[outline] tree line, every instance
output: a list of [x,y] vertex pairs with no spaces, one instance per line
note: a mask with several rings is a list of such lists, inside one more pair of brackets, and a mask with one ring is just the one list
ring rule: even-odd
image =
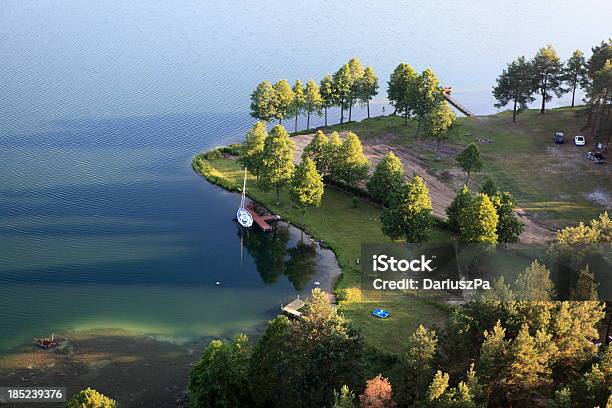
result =
[[340,124],[344,125],[344,113],[348,108],[348,121],[352,120],[352,108],[358,103],[366,105],[368,118],[370,117],[370,102],[377,94],[379,85],[377,75],[372,67],[364,67],[358,58],[352,58],[332,75],[328,74],[323,77],[319,83],[312,79],[308,80],[305,85],[297,79],[292,87],[287,80],[282,79],[273,84],[266,80],[259,83],[251,95],[251,116],[266,123],[276,118],[281,125],[283,120],[290,117],[295,117],[294,131],[297,131],[298,115],[306,115],[307,121],[306,129],[310,129],[310,118],[313,114],[319,116],[324,115],[325,126],[328,127],[328,108],[335,107],[340,107]]
[[[308,302],[302,320],[291,320],[281,315],[270,321],[261,339],[253,345],[245,335],[237,335],[233,341],[212,340],[190,374],[189,389],[193,407],[331,407],[335,408],[414,407],[473,408],[491,406],[603,407],[611,403],[610,390],[612,386],[612,348],[600,342],[599,327],[604,316],[604,304],[597,300],[596,283],[588,267],[591,257],[588,249],[612,241],[612,222],[606,212],[587,226],[573,227],[558,231],[549,251],[563,253],[584,266],[572,288],[572,301],[557,300],[557,292],[547,265],[536,260],[518,275],[510,285],[501,278],[496,281],[492,290],[453,309],[445,324],[441,328],[420,326],[403,340],[403,352],[398,356],[385,355],[365,347],[359,332],[330,305],[325,294],[316,288]],[[585,251],[577,254],[574,248],[577,241]]]
[[572,94],[571,106],[575,107],[575,96],[578,89],[584,90],[588,116],[585,128],[590,128],[594,140],[601,141],[607,137],[608,144],[612,128],[612,118],[610,114],[612,97],[612,39],[592,47],[592,56],[587,60],[581,50],[575,50],[569,59],[563,63],[552,45],[548,45],[539,49],[534,57],[529,60],[522,56],[509,63],[499,76],[493,89],[493,95],[497,102],[495,106],[499,108],[512,104],[513,122],[516,122],[517,115],[539,96],[541,103],[540,112],[545,113],[546,104],[555,96],[560,97],[568,92]]

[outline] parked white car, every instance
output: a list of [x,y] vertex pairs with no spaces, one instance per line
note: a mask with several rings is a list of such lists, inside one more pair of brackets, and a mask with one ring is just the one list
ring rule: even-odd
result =
[[585,137],[580,135],[576,135],[574,139],[576,147],[577,146],[584,146],[586,143]]

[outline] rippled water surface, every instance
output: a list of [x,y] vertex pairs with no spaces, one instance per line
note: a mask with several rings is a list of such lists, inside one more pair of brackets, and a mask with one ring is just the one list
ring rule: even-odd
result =
[[[108,2],[3,0],[0,4],[0,269],[0,350],[5,350],[35,336],[61,330],[98,327],[120,327],[179,337],[225,334],[257,325],[273,312],[280,301],[305,285],[309,278],[294,272],[308,268],[309,251],[285,251],[296,244],[294,235],[280,231],[270,237],[252,237],[243,247],[232,220],[237,197],[208,184],[190,170],[190,158],[195,152],[239,139],[252,122],[248,115],[248,96],[259,80],[320,78],[355,55],[378,71],[384,88],[389,73],[400,60],[420,68],[433,67],[445,85],[453,85],[456,96],[477,114],[493,112],[490,87],[505,62],[521,54],[532,55],[537,47],[552,42],[565,59],[575,48],[585,49],[609,36],[610,2],[487,2],[407,2],[358,4],[347,1],[293,2]],[[379,97],[371,110],[379,115],[385,98]],[[297,262],[286,264],[293,255]]]

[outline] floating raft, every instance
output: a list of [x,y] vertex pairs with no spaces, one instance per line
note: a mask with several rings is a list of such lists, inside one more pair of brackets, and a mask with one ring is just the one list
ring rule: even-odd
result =
[[287,314],[288,316],[297,318],[301,318],[302,314],[299,310],[303,308],[305,306],[305,302],[299,299],[299,296],[298,298],[294,300],[287,305],[281,308],[283,313]]

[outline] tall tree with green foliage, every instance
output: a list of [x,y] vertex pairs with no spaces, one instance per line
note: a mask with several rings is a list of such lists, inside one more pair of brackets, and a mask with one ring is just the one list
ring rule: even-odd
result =
[[497,102],[494,106],[500,108],[505,106],[512,102],[513,104],[513,122],[516,122],[516,117],[519,112],[527,108],[528,104],[535,100],[534,95],[538,85],[535,79],[533,64],[521,56],[514,61],[509,63],[497,80],[496,84],[493,88],[493,95]]
[[434,359],[438,345],[438,338],[434,330],[427,329],[421,325],[409,336],[406,342],[405,351],[401,358],[402,372],[397,392],[397,399],[401,406],[410,406],[419,400],[423,399],[427,392],[428,387],[433,375],[433,367]]
[[302,83],[298,78],[295,83],[292,89],[293,91],[293,99],[290,107],[290,111],[294,114],[295,118],[294,132],[297,132],[298,116],[304,111],[306,99],[304,87]]
[[416,72],[409,64],[401,63],[394,70],[390,77],[388,84],[387,95],[389,102],[395,109],[395,114],[399,114],[403,116],[406,124],[409,116],[413,113],[414,105],[414,97],[419,76]]
[[597,289],[599,284],[595,278],[594,273],[590,269],[588,265],[580,270],[577,281],[571,292],[571,300],[594,301],[598,301],[598,293]]
[[520,299],[534,301],[550,301],[554,299],[555,295],[554,283],[552,282],[548,268],[536,260],[531,263],[531,265],[518,275],[516,282],[516,293]]
[[306,84],[304,99],[304,110],[307,115],[307,130],[311,129],[310,128],[310,119],[312,113],[316,114],[320,116],[322,112],[323,100],[320,90],[319,86],[314,80],[309,79]]
[[448,140],[450,136],[449,130],[454,123],[456,118],[455,114],[447,102],[442,99],[423,117],[423,125],[425,136],[436,141],[436,148],[435,150],[436,160],[440,160],[440,156],[439,152],[441,143],[444,140]]
[[569,89],[571,89],[572,95],[572,100],[571,107],[575,107],[575,95],[577,87],[582,87],[585,83],[587,71],[586,68],[586,61],[583,53],[579,50],[575,50],[572,55],[567,61],[563,69],[563,73],[564,81],[569,85]]
[[329,174],[329,159],[327,150],[328,148],[328,139],[322,131],[318,130],[309,143],[304,149],[302,155],[302,160],[309,158],[313,160],[319,174],[324,177]]
[[499,219],[497,227],[497,233],[499,242],[504,243],[514,243],[519,242],[519,238],[525,225],[519,220],[514,211],[515,203],[514,199],[509,192],[498,192],[490,197],[496,209]]
[[344,112],[350,99],[352,82],[351,71],[349,64],[345,64],[333,75],[333,86],[334,90],[335,104],[340,107],[340,111],[341,115],[340,120],[341,127],[344,128]]
[[384,157],[377,165],[375,170],[369,179],[367,185],[368,191],[371,197],[376,201],[381,202],[384,206],[388,206],[394,194],[398,192],[405,180],[404,173],[404,169],[401,161],[393,152],[389,152]]
[[259,176],[262,164],[262,154],[264,149],[265,141],[268,135],[266,123],[262,121],[257,121],[246,135],[244,143],[240,147],[240,164],[246,168],[259,179]]
[[274,189],[276,192],[276,203],[279,204],[280,200],[280,190],[287,185],[291,181],[294,170],[294,165],[293,160],[295,147],[293,141],[290,140],[289,135],[282,125],[276,125],[270,132],[265,141],[262,157],[260,175],[260,186],[265,190]]
[[480,192],[486,194],[490,197],[492,197],[499,193],[499,188],[493,179],[489,176],[485,176],[485,180],[481,187]]
[[409,182],[405,182],[398,192],[392,199],[389,208],[385,208],[381,215],[382,230],[384,234],[395,240],[403,238],[409,243],[419,243],[426,242],[429,238],[433,224],[432,205],[429,195],[429,191],[423,179],[418,176],[414,176]]
[[275,118],[279,120],[279,124],[281,124],[283,119],[287,118],[292,112],[292,106],[294,99],[294,93],[292,88],[286,79],[282,79],[274,84],[275,98]]
[[355,396],[354,392],[349,389],[347,385],[343,385],[340,390],[340,392],[334,390],[334,398],[332,408],[358,408],[358,407],[355,401]]
[[455,197],[451,203],[446,209],[446,213],[448,218],[448,225],[450,230],[456,233],[460,232],[461,221],[463,216],[463,211],[471,205],[472,195],[468,187],[465,184],[457,193]]
[[[413,99],[413,106],[412,110],[417,119],[418,123],[416,135],[418,137],[422,127],[423,122],[426,116],[431,114],[444,101],[443,92],[438,79],[431,69],[426,69],[419,76],[416,82],[416,87],[409,93]],[[438,119],[443,122],[450,120],[450,114],[446,111],[444,119]],[[438,109],[445,109],[441,107]]]
[[304,223],[304,216],[307,209],[311,207],[317,207],[321,204],[321,200],[324,192],[324,186],[322,177],[318,172],[315,163],[311,158],[306,158],[296,167],[291,184],[290,192],[292,200],[301,208],[302,214],[302,226]]
[[335,90],[333,77],[328,74],[323,77],[320,83],[320,92],[322,99],[323,103],[324,115],[324,122],[326,128],[328,125],[328,108],[332,107],[337,99]]
[[549,44],[545,47],[539,49],[533,60],[533,71],[538,85],[538,89],[542,99],[540,112],[545,113],[545,104],[552,99],[552,93],[559,97],[567,91],[563,87],[563,65],[556,51],[553,46]]
[[86,388],[73,396],[67,401],[66,408],[116,408],[116,401],[91,388]]
[[365,180],[367,177],[370,164],[367,158],[363,152],[363,148],[360,140],[358,136],[350,131],[343,142],[339,152],[338,161],[340,180],[348,187],[354,186],[358,183]]
[[361,102],[366,104],[367,108],[367,114],[368,120],[370,117],[370,102],[374,96],[378,95],[379,82],[375,72],[372,67],[367,67],[364,71],[363,78],[362,76],[359,91],[359,98]]
[[251,116],[257,119],[267,122],[277,117],[277,94],[272,84],[268,81],[261,81],[251,95]]
[[477,370],[479,374],[479,381],[483,384],[485,399],[489,399],[492,395],[499,394],[499,384],[501,379],[505,378],[507,370],[507,354],[509,346],[507,340],[505,339],[506,331],[502,326],[500,320],[489,330],[484,330],[484,340],[480,349],[480,355]]
[[328,166],[328,174],[330,179],[335,182],[340,182],[341,180],[342,163],[341,159],[343,141],[340,137],[338,132],[334,131],[330,136],[325,150],[326,151],[325,155],[326,159],[325,159]]
[[348,98],[349,112],[348,118],[349,122],[352,120],[352,108],[356,102],[360,100],[362,92],[361,88],[363,84],[362,81],[364,74],[364,68],[359,59],[355,57],[350,59],[348,63],[350,72],[350,90]]
[[460,227],[461,241],[469,243],[481,243],[496,244],[499,240],[496,232],[498,220],[498,216],[495,208],[489,197],[481,193],[477,193],[472,199],[469,206],[462,212]]
[[480,157],[480,153],[478,147],[474,143],[470,143],[456,158],[456,161],[458,164],[466,174],[466,178],[465,185],[468,185],[469,179],[471,173],[480,171],[483,167],[483,163]]
[[249,384],[249,377],[248,373],[252,349],[246,335],[238,334],[230,345],[220,340],[213,340],[205,350],[199,361],[193,368],[190,374],[188,387],[190,392],[191,407],[239,407],[252,405],[252,401]]

